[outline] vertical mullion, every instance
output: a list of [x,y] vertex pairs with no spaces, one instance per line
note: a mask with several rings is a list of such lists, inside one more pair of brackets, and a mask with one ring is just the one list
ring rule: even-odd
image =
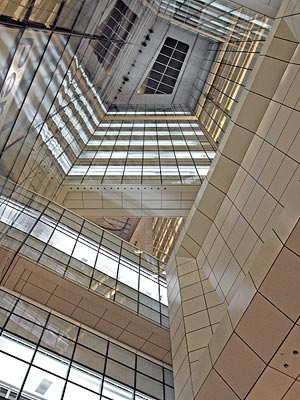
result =
[[[19,390],[16,400],[19,400],[22,393],[28,377],[30,372],[33,365],[33,361],[36,354],[40,346],[43,335],[46,329],[47,323],[48,323],[51,316],[51,315],[52,314],[48,313],[45,323],[46,324],[42,327],[42,331],[40,337],[38,341],[35,345],[35,349],[30,363],[28,363],[29,365],[28,369],[23,380],[23,382]],[[19,297],[18,301],[18,303],[20,299]]]

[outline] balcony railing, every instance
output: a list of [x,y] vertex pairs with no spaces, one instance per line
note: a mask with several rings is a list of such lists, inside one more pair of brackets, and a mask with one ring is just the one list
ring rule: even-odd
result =
[[76,282],[91,290],[144,316],[163,326],[168,327],[168,315],[166,281],[165,277],[164,264],[152,256],[139,250],[134,246],[75,214],[52,202],[11,182],[1,179],[0,184],[0,245],[7,247],[54,271],[65,278]]

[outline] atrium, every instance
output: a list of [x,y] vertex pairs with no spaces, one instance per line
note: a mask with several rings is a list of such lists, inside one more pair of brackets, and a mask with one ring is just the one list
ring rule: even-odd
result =
[[15,400],[220,400],[293,400],[300,397],[300,221],[300,116],[300,2],[295,0],[0,0],[0,371],[0,398]]

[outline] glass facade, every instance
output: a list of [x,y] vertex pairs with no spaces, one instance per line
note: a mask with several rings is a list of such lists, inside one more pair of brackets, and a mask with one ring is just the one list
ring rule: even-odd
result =
[[81,177],[82,181],[96,179],[98,184],[112,183],[121,184],[178,184],[201,183],[208,172],[211,162],[215,155],[215,150],[201,129],[196,121],[188,121],[169,120],[165,121],[149,120],[124,121],[106,120],[101,122],[97,130],[89,141],[75,164],[71,169],[68,176]]
[[109,16],[101,24],[97,29],[96,33],[101,39],[97,40],[94,45],[94,51],[100,64],[103,64],[107,73],[111,73],[111,67],[123,47],[137,16],[134,12],[131,11],[123,1],[117,0]]
[[127,104],[125,105],[114,105],[109,108],[106,114],[109,118],[116,117],[136,117],[134,116],[143,117],[155,117],[170,116],[174,117],[179,116],[191,116],[192,114],[188,107],[184,104],[178,105],[173,105],[167,106],[159,104],[153,105],[146,104],[138,105]]
[[[2,181],[0,204],[1,245],[18,252],[45,267],[54,271],[58,274],[83,286],[94,292],[122,305],[139,314],[163,326],[168,327],[168,315],[166,283],[164,265],[160,261],[110,233],[42,197],[16,186],[12,183]],[[14,191],[12,198],[8,196]]]
[[[106,110],[91,80],[81,65],[76,51],[81,42],[80,38],[59,34],[33,31],[1,26],[0,31],[0,45],[2,56],[1,74],[3,85],[1,94],[0,123],[0,130],[1,134],[0,147],[3,153],[1,159],[1,169],[14,180],[20,180],[30,187],[42,193],[51,185],[52,191],[62,180],[64,176],[69,170],[85,144],[96,128]],[[15,58],[10,58],[13,53]]]
[[93,0],[81,0],[75,2],[71,0],[12,0],[3,0],[0,5],[0,14],[13,20],[20,21],[29,22],[33,24],[39,24],[38,27],[53,28],[60,28],[69,29],[78,32],[85,32],[89,23],[90,19],[94,12],[97,5],[97,2]]
[[[258,29],[262,28],[271,29],[270,20],[263,15],[241,6],[233,1],[227,0],[196,0],[192,1],[184,0],[154,0],[154,4],[160,16],[166,16],[171,18],[172,23],[186,26],[187,28],[201,33],[218,41],[225,41],[230,37],[236,40],[243,40],[249,35],[249,23]],[[255,31],[251,34],[255,37]]]
[[174,247],[184,221],[183,217],[179,217],[175,218],[153,218],[153,255],[158,258],[163,262],[167,263]]
[[[244,87],[256,61],[266,37],[269,28],[258,26],[252,24],[249,28],[249,32],[245,39],[238,41],[231,39],[229,43],[219,44],[210,44],[207,59],[209,63],[214,61],[202,92],[196,112],[199,118],[199,123],[211,136],[218,144],[221,140]],[[204,82],[199,82],[200,85]]]
[[172,371],[167,367],[139,353],[106,338],[84,327],[65,319],[58,315],[0,289],[0,363],[1,367],[0,384],[0,397],[5,399],[36,400],[73,400],[77,399],[94,400],[174,400]]

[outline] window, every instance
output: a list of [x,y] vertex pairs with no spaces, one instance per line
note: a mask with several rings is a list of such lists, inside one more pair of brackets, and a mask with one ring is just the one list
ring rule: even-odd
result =
[[127,38],[136,18],[136,14],[129,9],[123,1],[117,0],[117,1],[108,18],[97,28],[96,33],[98,35],[103,39],[95,41],[94,50],[100,64],[102,64],[109,72],[109,67],[112,65],[123,46]]
[[169,37],[167,37],[163,46],[160,51],[159,55],[154,63],[150,72],[144,81],[142,86],[138,91],[138,93],[147,94],[170,94],[172,93],[187,53],[189,48],[190,47],[186,44]]

